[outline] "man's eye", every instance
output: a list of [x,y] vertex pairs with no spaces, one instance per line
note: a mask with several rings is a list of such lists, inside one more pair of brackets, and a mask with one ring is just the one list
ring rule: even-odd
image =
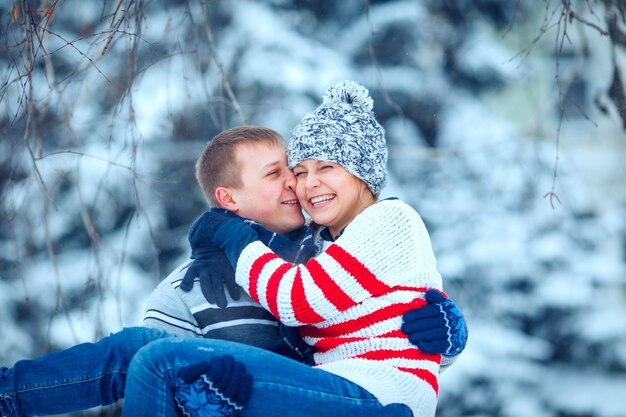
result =
[[297,177],[298,177],[302,175],[306,173],[303,171],[300,172],[294,172],[294,176]]
[[326,170],[331,169],[334,167],[331,165],[324,165],[319,169],[322,170]]

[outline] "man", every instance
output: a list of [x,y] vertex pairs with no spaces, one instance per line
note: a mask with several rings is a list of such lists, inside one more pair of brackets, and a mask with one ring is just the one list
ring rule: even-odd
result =
[[[278,234],[298,238],[303,232],[304,217],[294,191],[296,179],[288,168],[282,137],[276,132],[268,128],[243,126],[227,130],[219,134],[205,148],[196,165],[196,177],[210,206],[223,208],[246,218],[253,219]],[[285,343],[281,334],[286,331],[273,316],[238,288],[230,288],[229,293],[239,299],[225,298],[223,288],[209,288],[202,291],[199,284],[189,291],[194,282],[184,282],[195,278],[194,271],[187,271],[187,261],[160,283],[149,298],[144,318],[144,325],[185,337],[201,337],[223,339],[244,343],[288,355],[292,352]],[[225,274],[234,283],[234,272],[226,258],[220,253],[215,253],[210,257],[218,260],[197,273]]]
[[[218,338],[245,343],[264,348],[305,361],[308,353],[296,333],[283,326],[235,287],[226,285],[230,297],[226,298],[222,282],[228,283],[233,273],[223,253],[195,253],[192,247],[192,258],[200,259],[201,269],[179,268],[161,283],[150,297],[144,321],[145,327],[128,328],[94,343],[85,343],[32,360],[18,361],[12,369],[0,368],[0,416],[8,416],[60,414],[113,403],[124,396],[128,367],[137,350],[159,339],[175,337],[171,333],[183,336]],[[216,206],[261,223],[274,232],[263,239],[278,252],[296,249],[295,256],[311,257],[313,246],[308,242],[302,213],[294,192],[295,178],[287,166],[285,149],[279,134],[269,129],[256,127],[240,127],[221,132],[206,147],[196,165],[197,178],[211,206]],[[436,304],[438,317],[448,322],[448,316],[438,311],[451,311]],[[418,339],[426,333],[421,330],[413,333]],[[193,286],[193,279],[200,277],[200,285]],[[190,292],[184,292],[180,285],[186,283]],[[296,238],[293,243],[281,235]],[[438,353],[446,353],[440,345]]]

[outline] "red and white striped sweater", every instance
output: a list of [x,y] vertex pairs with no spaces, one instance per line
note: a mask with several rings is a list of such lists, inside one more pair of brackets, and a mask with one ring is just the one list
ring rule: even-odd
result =
[[246,246],[239,259],[236,270],[237,282],[257,301],[281,321],[289,326],[301,326],[301,332],[306,342],[316,347],[315,361],[317,367],[345,378],[361,386],[377,397],[382,404],[403,403],[410,407],[415,417],[434,416],[436,409],[440,355],[425,354],[417,349],[400,330],[403,313],[425,304],[424,293],[427,288],[442,289],[441,277],[437,270],[429,236],[419,215],[408,205],[398,200],[384,200],[367,208],[350,223],[336,242],[328,243],[321,254],[304,265],[293,265],[282,260],[259,241]]

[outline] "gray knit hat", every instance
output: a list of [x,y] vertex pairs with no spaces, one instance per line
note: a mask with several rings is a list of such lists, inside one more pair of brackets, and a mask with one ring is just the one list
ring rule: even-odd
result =
[[375,196],[379,195],[386,182],[386,165],[388,153],[385,138],[385,132],[372,113],[373,102],[366,88],[353,81],[341,81],[326,91],[321,105],[312,113],[306,115],[293,131],[287,150],[289,167],[292,168],[304,160],[312,159],[335,162],[366,183]]

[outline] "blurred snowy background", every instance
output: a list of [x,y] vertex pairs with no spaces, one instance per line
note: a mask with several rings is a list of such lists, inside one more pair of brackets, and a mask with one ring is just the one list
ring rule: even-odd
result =
[[[463,308],[470,330],[469,346],[454,366],[442,376],[438,417],[625,417],[626,409],[626,109],[623,80],[626,75],[626,26],[624,1],[414,0],[304,0],[228,1],[172,0],[58,1],[4,1],[0,6],[0,77],[0,364],[6,366],[140,323],[146,299],[158,282],[188,256],[186,233],[191,221],[207,207],[194,179],[194,162],[206,142],[221,130],[244,123],[266,125],[287,136],[300,117],[317,106],[326,87],[342,79],[355,79],[371,90],[377,116],[388,131],[390,183],[384,194],[401,196],[419,211],[429,227],[447,292]],[[111,408],[88,413],[110,415],[120,411]]]

